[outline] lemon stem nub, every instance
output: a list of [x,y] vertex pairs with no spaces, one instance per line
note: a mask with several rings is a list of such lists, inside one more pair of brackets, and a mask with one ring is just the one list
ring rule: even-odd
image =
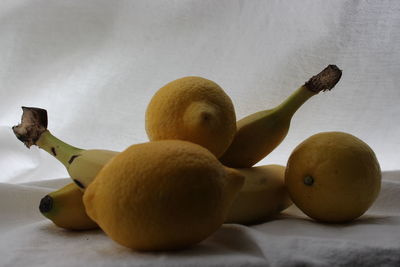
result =
[[50,212],[53,206],[53,198],[51,196],[47,195],[46,196],[42,198],[40,202],[39,209],[41,213],[45,213]]
[[312,186],[314,182],[314,178],[313,177],[308,175],[309,176],[304,177],[304,181],[303,179],[304,184],[308,186]]

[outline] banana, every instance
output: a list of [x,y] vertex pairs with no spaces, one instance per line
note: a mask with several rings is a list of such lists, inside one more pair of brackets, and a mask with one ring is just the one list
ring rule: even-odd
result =
[[280,165],[263,165],[265,166],[260,166],[248,168],[237,169],[241,174],[245,176],[245,182],[231,206],[225,221],[226,223],[251,224],[263,222],[271,218],[290,206],[292,202],[286,189],[284,181],[285,167]]
[[40,212],[47,218],[54,222],[58,226],[66,229],[75,230],[86,230],[99,228],[98,225],[87,216],[82,198],[84,193],[73,183],[71,183],[47,195],[41,199],[39,207]]
[[13,131],[17,138],[23,142],[28,148],[35,145],[49,153],[62,163],[66,168],[71,178],[82,191],[90,184],[102,167],[112,158],[119,153],[115,151],[95,149],[86,150],[75,147],[68,144],[55,137],[47,128],[47,111],[43,109],[31,107],[22,107],[23,111],[21,122],[21,124],[13,127]]
[[225,165],[234,168],[247,168],[252,166],[264,158],[278,146],[287,135],[289,128],[291,119],[296,111],[310,98],[321,91],[330,90],[335,86],[340,79],[342,72],[336,65],[330,65],[307,81],[304,85],[299,88],[283,102],[275,108],[255,113],[242,119],[237,122],[237,132],[231,144],[219,160]]
[[[229,210],[225,223],[247,224],[261,223],[273,217],[292,204],[286,189],[284,182],[284,177],[285,167],[280,165],[267,165],[250,168],[237,169],[245,178],[244,185],[238,193]],[[54,222],[57,226],[68,229],[77,230],[82,230],[95,229],[99,226],[89,218],[86,213],[82,198],[83,193],[73,182],[64,187],[43,197],[40,203],[39,209],[43,215]]]
[[70,176],[73,180],[79,187],[82,190],[86,189],[89,184],[93,181],[97,174],[107,162],[111,160],[115,155],[120,153],[115,151],[95,149],[91,149],[89,150],[83,150],[75,160],[71,163],[67,169]]
[[[232,143],[224,154],[220,157],[220,161],[226,166],[234,168],[248,168],[252,166],[262,159],[281,143],[288,131],[291,118],[298,108],[310,98],[322,91],[332,89],[340,79],[341,75],[341,70],[334,65],[330,65],[317,75],[313,77],[290,96],[280,105],[273,109],[255,113],[242,119],[237,122],[237,132]],[[28,148],[34,144],[46,151],[60,161],[66,168],[73,181],[78,185],[81,190],[85,190],[103,166],[118,153],[117,151],[94,149],[86,150],[72,146],[53,136],[47,128],[47,111],[43,109],[31,107],[22,107],[23,111],[22,119],[20,124],[12,128],[16,137],[22,141]]]
[[[28,147],[36,145],[43,149],[63,163],[75,184],[71,183],[65,187],[44,197],[40,204],[40,211],[58,226],[70,229],[90,229],[96,226],[87,216],[82,202],[82,192],[95,178],[97,174],[107,162],[119,153],[115,151],[97,149],[85,150],[70,145],[53,136],[47,128],[47,113],[45,109],[22,107],[23,111],[21,124],[13,127],[14,134]],[[249,224],[259,222],[270,218],[291,205],[283,181],[285,167],[277,165],[269,165],[257,167],[236,169],[245,176],[245,182],[243,187],[239,192],[231,207],[226,219],[227,223]]]

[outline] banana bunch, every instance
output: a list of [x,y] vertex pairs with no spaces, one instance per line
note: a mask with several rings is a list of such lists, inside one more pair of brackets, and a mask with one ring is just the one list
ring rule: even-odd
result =
[[[265,157],[279,145],[287,134],[292,116],[308,99],[322,91],[332,89],[340,79],[342,73],[335,65],[331,65],[310,79],[296,90],[288,98],[275,108],[255,113],[236,122],[236,133],[227,149],[219,158],[220,162],[229,167],[236,169],[245,176],[245,182],[232,205],[226,219],[226,223],[252,224],[262,222],[269,219],[288,207],[292,204],[285,187],[284,180],[285,167],[278,165],[253,166]],[[64,142],[53,135],[47,128],[48,119],[46,110],[33,107],[22,107],[23,111],[21,123],[13,127],[13,131],[17,138],[25,144],[28,148],[34,145],[44,150],[54,157],[65,166],[73,182],[62,188],[43,197],[39,207],[40,212],[58,226],[69,229],[80,230],[91,229],[99,227],[86,214],[82,199],[85,190],[94,179],[100,170],[119,152],[99,149],[84,149],[75,147]],[[209,121],[209,115],[203,112],[205,121]]]

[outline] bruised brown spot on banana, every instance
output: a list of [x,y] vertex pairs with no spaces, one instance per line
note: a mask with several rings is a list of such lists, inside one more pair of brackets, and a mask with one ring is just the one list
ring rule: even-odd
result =
[[75,159],[81,155],[72,155],[68,161],[69,164],[72,164]]

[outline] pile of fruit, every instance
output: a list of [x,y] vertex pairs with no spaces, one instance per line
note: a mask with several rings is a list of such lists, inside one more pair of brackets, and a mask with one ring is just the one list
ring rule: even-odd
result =
[[294,203],[307,215],[319,222],[340,223],[356,219],[368,209],[376,198],[380,190],[381,176],[379,164],[371,148],[361,140],[347,133],[339,132],[324,132],[312,136],[297,146],[288,159],[287,166],[274,165],[254,166],[280,144],[288,132],[291,119],[300,106],[319,92],[332,89],[340,79],[341,71],[335,65],[330,65],[299,88],[283,102],[275,108],[255,113],[237,121],[232,101],[218,84],[200,77],[186,77],[170,82],[156,92],[146,110],[146,131],[149,138],[148,142],[133,145],[121,152],[97,149],[86,150],[71,146],[52,135],[47,128],[47,111],[39,108],[24,107],[21,123],[13,128],[15,135],[28,147],[35,145],[51,154],[65,166],[73,182],[62,188],[43,197],[39,207],[41,213],[59,226],[67,229],[82,230],[100,227],[110,238],[122,245],[137,250],[148,251],[181,249],[200,242],[212,234],[224,223],[250,224],[266,222]]

